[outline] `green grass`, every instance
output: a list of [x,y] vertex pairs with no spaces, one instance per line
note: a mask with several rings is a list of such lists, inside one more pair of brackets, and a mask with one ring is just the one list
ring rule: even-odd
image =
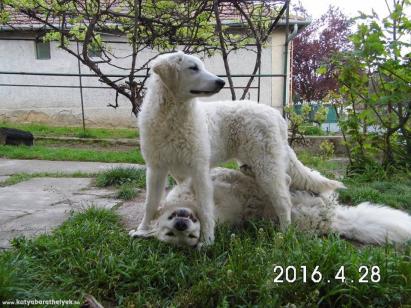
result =
[[82,127],[59,127],[51,126],[43,124],[29,123],[25,124],[18,123],[4,122],[0,122],[0,127],[4,127],[15,128],[30,131],[35,136],[73,137],[86,138],[111,138],[115,139],[120,138],[137,138],[138,134],[137,129],[131,129],[121,128],[117,129],[99,128],[86,128],[86,131],[84,132]]
[[340,191],[340,200],[344,203],[357,205],[361,202],[368,201],[381,204],[387,204],[395,208],[404,209],[411,213],[411,177],[395,177],[381,181],[378,180],[369,182],[363,182],[359,181],[354,178],[348,178],[343,181],[349,189]]
[[0,146],[0,157],[15,159],[30,159],[53,160],[82,161],[111,162],[116,163],[116,162],[144,164],[144,160],[139,150],[119,151],[111,150],[113,151],[98,151],[85,149],[62,147],[57,148],[41,146],[34,146],[30,147],[24,146]]
[[321,136],[326,135],[326,132],[324,131],[319,127],[315,125],[302,125],[300,129],[303,135],[312,136]]
[[132,184],[139,188],[145,188],[145,169],[129,168],[117,167],[102,172],[97,175],[96,180],[96,185],[99,187],[115,186],[119,186],[125,184]]
[[[75,215],[50,235],[43,235],[33,240],[17,239],[13,242],[14,248],[0,254],[0,299],[28,298],[33,299],[66,298],[82,300],[84,294],[91,294],[105,305],[164,307],[209,307],[248,306],[272,307],[294,304],[298,307],[322,306],[359,306],[390,307],[411,304],[411,269],[410,246],[400,251],[391,246],[359,248],[334,236],[323,238],[290,230],[284,234],[276,232],[269,224],[261,222],[249,223],[242,230],[225,226],[218,227],[215,245],[205,250],[178,249],[154,240],[140,239],[132,240],[122,228],[117,215],[107,210],[90,209]],[[273,270],[276,265],[301,267],[307,265],[308,283],[302,283],[302,270],[297,270],[297,280],[293,283],[274,283],[275,274]],[[359,267],[380,266],[381,282],[358,283]],[[318,265],[323,278],[318,284],[310,281],[312,270]],[[345,275],[349,280],[344,283],[334,278],[340,266],[345,266]]]
[[29,180],[30,179],[34,177],[30,174],[24,173],[19,173],[17,174],[11,175],[10,177],[5,180],[0,182],[0,187],[3,187],[17,184],[18,183]]
[[117,193],[117,198],[125,200],[131,200],[135,198],[138,194],[139,192],[133,184],[124,184],[120,186]]
[[[368,201],[380,204],[384,204],[411,212],[411,173],[408,171],[393,170],[385,171],[378,169],[369,169],[360,174],[354,174],[346,177],[342,180],[347,187],[347,189],[339,191],[339,200],[345,204],[356,205],[362,202]],[[338,161],[330,161],[303,151],[297,154],[303,163],[319,171],[332,179],[336,173],[345,174],[345,164]]]
[[53,178],[62,177],[68,177],[72,178],[81,177],[93,177],[96,175],[92,173],[76,172],[71,173],[59,172],[40,172],[38,173],[19,173],[11,175],[9,178],[4,181],[0,182],[0,187],[8,186],[17,184],[21,182],[29,180],[33,178],[40,177],[55,177]]
[[[92,294],[105,306],[138,307],[142,306],[155,307],[215,307],[244,306],[276,307],[294,304],[298,307],[329,306],[353,306],[394,307],[411,305],[411,244],[401,248],[391,246],[377,247],[369,246],[360,248],[336,236],[321,237],[291,229],[284,233],[277,232],[269,223],[258,221],[248,223],[242,228],[218,226],[215,245],[205,250],[178,249],[151,239],[130,239],[115,212],[93,208],[72,217],[50,235],[42,235],[33,240],[18,238],[13,241],[13,248],[0,254],[0,299],[65,299],[82,300],[85,294]],[[411,211],[411,178],[409,172],[381,178],[363,174],[344,179],[348,189],[341,192],[341,200],[346,203],[355,204],[364,201],[379,202]],[[134,198],[137,187],[143,188],[145,183],[145,170],[130,168],[115,168],[96,175],[97,186],[115,186],[119,188],[118,195],[124,199]],[[345,166],[339,162],[327,161],[309,154],[300,153],[299,157],[308,165],[328,174],[341,171]],[[379,266],[382,280],[377,283],[359,283],[359,266]],[[274,283],[276,265],[285,267],[296,266],[297,278],[295,282]],[[318,265],[323,278],[318,284],[310,280],[312,271]],[[19,174],[8,179],[9,183],[17,183],[34,175]],[[335,276],[341,266],[345,267],[346,282],[336,281]],[[307,266],[307,282],[303,284],[301,266]],[[85,150],[63,149],[64,156]],[[18,148],[0,147],[0,153],[5,149],[8,154]],[[97,151],[85,151],[84,156],[98,155]],[[43,147],[42,154],[48,154],[55,149]],[[26,154],[35,148],[23,150]]]
[[225,168],[234,169],[239,169],[238,163],[235,161],[229,161],[227,162],[220,165],[220,166]]
[[137,188],[145,188],[146,180],[145,173],[145,169],[129,168],[117,167],[102,172],[97,175],[96,180],[96,185],[99,187],[116,186],[118,189],[117,194],[117,198],[125,200],[132,200],[137,196],[139,192]]
[[299,160],[305,165],[310,167],[320,172],[324,175],[330,178],[335,178],[337,174],[345,174],[346,166],[344,162],[332,160],[324,160],[321,156],[313,154],[307,151],[299,151],[298,156]]

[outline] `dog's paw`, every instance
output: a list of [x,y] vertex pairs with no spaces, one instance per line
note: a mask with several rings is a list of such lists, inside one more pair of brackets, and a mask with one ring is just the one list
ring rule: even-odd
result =
[[201,238],[201,240],[199,244],[201,246],[210,246],[214,243],[215,239],[214,232],[208,232],[207,234],[203,234]]
[[280,232],[286,232],[290,226],[291,225],[291,221],[285,220],[281,221],[280,222]]
[[213,245],[213,242],[205,241],[201,241],[197,243],[194,247],[197,251],[205,251]]
[[206,247],[203,242],[200,242],[198,243],[193,247],[198,251],[201,251],[202,250]]
[[135,229],[131,230],[130,229],[129,235],[130,237],[135,238],[147,238],[153,236],[153,231],[146,229],[141,229],[133,230]]
[[287,231],[287,230],[291,224],[291,211],[286,211],[285,213],[278,215],[278,218],[280,227],[280,231],[283,232]]

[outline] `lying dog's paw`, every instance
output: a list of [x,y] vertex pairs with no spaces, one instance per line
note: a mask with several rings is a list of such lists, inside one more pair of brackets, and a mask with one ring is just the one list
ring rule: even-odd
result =
[[200,242],[198,243],[193,247],[198,251],[201,251],[205,246],[204,247],[204,243]]
[[211,233],[205,234],[203,235],[201,240],[198,244],[198,246],[204,247],[205,246],[211,246],[214,242],[215,238],[214,236],[214,232],[209,232]]
[[139,237],[146,238],[150,237],[154,235],[154,231],[146,229],[140,229],[134,230],[130,230],[129,235],[130,236],[133,238],[137,238]]
[[202,221],[202,226],[203,226],[201,231],[200,242],[203,246],[209,246],[213,244],[215,239],[215,235],[214,231],[215,227],[215,221],[212,219],[208,219],[207,221],[203,222]]

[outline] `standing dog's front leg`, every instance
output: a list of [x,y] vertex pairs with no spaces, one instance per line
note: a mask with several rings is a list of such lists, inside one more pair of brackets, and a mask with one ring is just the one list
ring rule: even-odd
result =
[[196,198],[199,205],[198,213],[201,226],[201,242],[206,245],[211,245],[214,241],[214,233],[215,225],[214,210],[214,206],[213,189],[209,172],[209,168],[204,168],[197,171],[193,177],[193,186]]
[[149,236],[151,232],[150,227],[150,223],[153,219],[160,203],[164,192],[168,171],[164,169],[156,167],[151,167],[147,166],[146,175],[146,198],[144,207],[145,211],[142,222],[140,224],[137,230],[132,230],[129,232],[130,236],[135,237],[142,237]]

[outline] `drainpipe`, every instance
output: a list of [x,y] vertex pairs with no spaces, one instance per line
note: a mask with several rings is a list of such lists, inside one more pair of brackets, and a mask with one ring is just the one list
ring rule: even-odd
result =
[[285,49],[283,73],[284,73],[283,92],[283,115],[285,118],[285,113],[284,108],[286,107],[287,103],[287,96],[289,88],[288,85],[289,76],[288,75],[288,60],[289,44],[294,38],[297,35],[298,31],[298,24],[294,23],[293,33],[289,34],[289,7],[288,5],[286,12],[286,24],[285,26],[286,30],[285,43]]
[[294,26],[293,31],[288,37],[288,41],[287,43],[291,42],[298,33],[298,24],[295,23]]
[[283,109],[282,114],[283,112],[283,116],[285,119],[285,111],[284,109],[286,105],[287,89],[287,84],[288,78],[287,74],[288,70],[288,64],[287,66],[288,60],[288,51],[289,41],[288,37],[289,33],[289,3],[290,5],[289,1],[287,7],[286,12],[285,37],[284,62],[283,71],[284,75],[283,86]]
[[287,13],[287,20],[285,45],[284,70],[283,94],[283,115],[285,118],[285,113],[284,108],[286,107],[287,103],[287,98],[289,90],[289,87],[288,82],[290,78],[289,79],[288,72],[288,62],[289,44],[294,38],[298,33],[298,24],[294,24],[294,26],[293,30],[291,34],[288,33],[288,10]]

